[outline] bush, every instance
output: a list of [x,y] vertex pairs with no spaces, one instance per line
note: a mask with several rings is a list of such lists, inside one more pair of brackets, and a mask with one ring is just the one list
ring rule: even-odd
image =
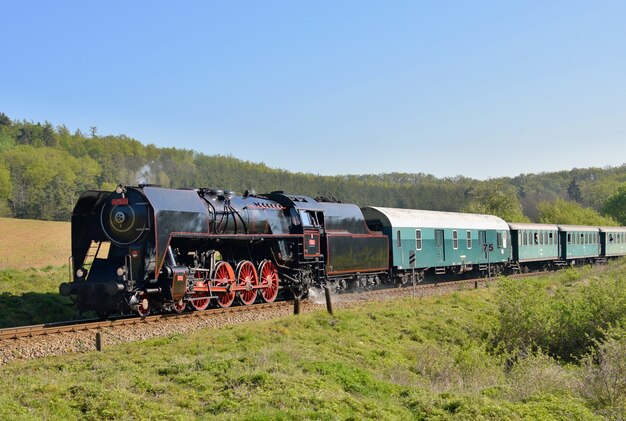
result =
[[597,347],[590,352],[582,359],[581,364],[579,388],[580,394],[595,407],[611,417],[622,419],[626,418],[626,330],[620,329],[610,329],[603,341],[597,343]]
[[517,360],[512,366],[508,374],[507,379],[509,390],[509,397],[515,401],[524,401],[534,396],[558,393],[570,389],[573,382],[572,376],[560,365],[554,359],[540,351],[538,351],[522,356],[518,356]]
[[552,356],[567,361],[574,361],[587,354],[608,327],[626,320],[626,278],[620,271],[620,265],[616,265],[607,270],[597,269],[585,271],[587,276],[576,281],[574,287],[568,284],[577,278],[570,272],[566,272],[563,277],[566,283],[554,284],[539,280],[527,280],[523,282],[508,280],[500,284],[497,296],[499,326],[495,335],[495,344],[510,354],[520,352],[528,354],[540,349]]

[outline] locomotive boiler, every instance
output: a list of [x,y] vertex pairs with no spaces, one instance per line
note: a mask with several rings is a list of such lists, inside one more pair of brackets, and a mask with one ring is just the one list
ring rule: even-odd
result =
[[304,295],[311,286],[332,283],[341,289],[353,285],[365,286],[379,283],[388,271],[389,248],[387,236],[368,229],[361,210],[355,205],[319,201],[307,196],[274,192],[261,195],[245,194],[241,196],[219,189],[170,189],[147,185],[128,187],[119,185],[114,192],[94,190],[84,192],[76,203],[72,216],[72,234],[71,281],[60,286],[61,294],[73,298],[80,312],[93,310],[102,317],[133,311],[144,317],[153,310],[182,312],[187,306],[197,311],[205,309],[211,304],[227,308],[236,300],[246,306],[258,301],[273,302],[281,291],[298,296]]

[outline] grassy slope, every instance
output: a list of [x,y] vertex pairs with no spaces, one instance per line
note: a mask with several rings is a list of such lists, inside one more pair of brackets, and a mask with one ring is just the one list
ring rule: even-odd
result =
[[48,267],[39,269],[13,270],[0,270],[0,328],[44,323],[56,321],[70,320],[78,316],[76,310],[72,306],[69,298],[60,296],[58,289],[59,285],[68,279],[67,267]]
[[0,269],[18,269],[37,268],[49,266],[60,266],[66,264],[70,253],[70,224],[66,222],[59,222],[0,218]]
[[21,325],[35,324],[70,319],[76,317],[76,312],[70,305],[69,299],[62,297],[58,294],[58,287],[61,282],[67,281],[68,275],[66,263],[70,252],[70,223],[58,222],[0,218],[0,328]]
[[[556,381],[546,383],[541,367],[562,372],[566,370],[552,365],[506,370],[503,357],[487,351],[497,325],[496,306],[493,289],[457,293],[444,297],[368,305],[357,309],[340,311],[333,317],[321,312],[260,323],[202,331],[192,334],[129,344],[100,353],[69,355],[28,362],[19,362],[0,368],[0,419],[188,419],[192,418],[243,419],[539,419],[593,419],[597,417],[572,390]],[[557,379],[569,377],[565,374],[558,374]]]

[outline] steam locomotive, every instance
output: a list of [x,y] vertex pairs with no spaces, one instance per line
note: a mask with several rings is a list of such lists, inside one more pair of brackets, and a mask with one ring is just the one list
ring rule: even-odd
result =
[[60,285],[60,294],[73,298],[80,313],[92,310],[102,317],[132,311],[144,317],[152,311],[184,311],[187,306],[195,310],[204,310],[211,304],[228,308],[237,299],[242,305],[250,305],[259,299],[265,302],[274,302],[280,291],[302,297],[311,286],[329,282],[345,289],[348,285],[371,286],[380,283],[388,271],[388,239],[381,232],[369,231],[361,210],[356,205],[316,200],[307,196],[286,194],[280,191],[259,195],[246,193],[242,196],[219,189],[170,189],[149,185],[126,187],[121,185],[113,192],[94,190],[84,192],[77,201],[72,216],[72,263],[73,281]]

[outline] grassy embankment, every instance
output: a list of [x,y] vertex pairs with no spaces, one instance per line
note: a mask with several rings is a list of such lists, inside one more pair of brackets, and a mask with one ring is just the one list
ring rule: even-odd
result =
[[618,327],[626,321],[626,262],[619,262],[608,267],[564,271],[545,278],[521,281],[502,281],[497,287],[459,292],[447,296],[371,304],[330,316],[322,312],[260,323],[254,323],[125,345],[99,353],[61,356],[29,362],[16,362],[0,368],[0,419],[254,419],[573,419],[616,418],[625,416],[626,374],[626,334]]
[[0,218],[0,328],[13,326],[33,324],[70,319],[76,316],[76,311],[69,306],[70,301],[58,294],[58,285],[68,279],[67,260],[70,254],[70,224],[65,222],[40,221]]

